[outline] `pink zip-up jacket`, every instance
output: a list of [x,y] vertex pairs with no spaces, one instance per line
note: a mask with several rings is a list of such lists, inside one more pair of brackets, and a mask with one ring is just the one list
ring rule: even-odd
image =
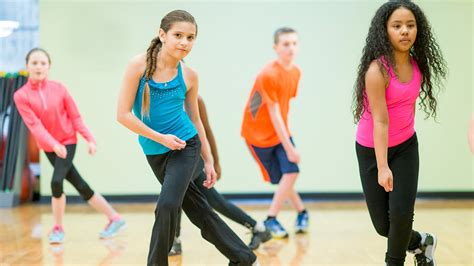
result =
[[40,148],[47,152],[53,152],[53,147],[57,144],[68,145],[77,143],[77,139],[76,132],[78,132],[89,142],[95,142],[94,137],[84,123],[81,117],[75,102],[64,85],[58,82],[45,79],[39,82],[33,82],[30,78],[27,83],[18,90],[14,95],[14,101],[24,122],[36,139]]

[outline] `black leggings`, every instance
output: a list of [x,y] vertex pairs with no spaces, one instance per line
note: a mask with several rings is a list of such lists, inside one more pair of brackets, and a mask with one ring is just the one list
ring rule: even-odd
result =
[[65,179],[71,183],[80,194],[83,199],[87,201],[94,195],[94,192],[84,180],[76,169],[72,162],[75,154],[76,144],[73,144],[65,146],[67,150],[67,157],[63,159],[59,157],[53,152],[47,152],[45,153],[48,159],[54,168],[53,176],[51,181],[52,197],[59,198],[63,193],[63,180]]
[[[256,226],[256,221],[241,209],[223,197],[214,187],[210,189],[204,187],[203,182],[207,179],[205,174],[202,170],[197,178],[193,181],[200,191],[205,197],[212,208],[226,217],[250,229]],[[180,237],[181,225],[181,210],[178,217],[178,222],[176,232],[176,237]]]
[[201,144],[197,135],[187,141],[185,149],[172,151],[157,155],[148,155],[147,159],[156,177],[162,185],[161,191],[155,212],[155,221],[153,226],[148,257],[148,265],[168,265],[168,254],[172,246],[178,219],[178,212],[182,208],[191,221],[200,229],[202,237],[212,244],[225,256],[229,259],[229,265],[250,265],[257,259],[254,254],[229,227],[225,224],[211,208],[204,197],[195,184],[191,180],[196,174],[200,158],[200,150]]
[[393,192],[385,192],[384,188],[378,184],[378,172],[376,158],[374,149],[362,146],[356,142],[356,150],[359,166],[360,175],[363,189],[366,201],[372,222],[378,234],[388,238],[388,244],[385,261],[390,265],[403,265],[406,254],[406,250],[414,250],[420,245],[421,237],[418,232],[412,230],[415,202],[417,189],[419,166],[418,144],[416,134],[400,145],[388,149],[388,163],[393,175]]

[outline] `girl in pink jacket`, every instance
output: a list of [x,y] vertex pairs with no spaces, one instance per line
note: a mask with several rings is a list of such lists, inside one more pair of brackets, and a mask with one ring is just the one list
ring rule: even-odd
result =
[[52,192],[52,210],[55,224],[49,235],[49,243],[62,243],[64,239],[63,220],[66,202],[66,198],[63,189],[63,180],[65,179],[73,185],[84,199],[95,209],[105,214],[108,218],[109,222],[105,229],[99,234],[101,238],[113,237],[125,224],[124,220],[120,216],[100,194],[93,191],[81,176],[73,164],[77,140],[76,133],[78,132],[86,139],[89,149],[89,154],[94,155],[96,150],[96,142],[93,136],[84,123],[74,101],[64,85],[58,82],[47,79],[51,63],[49,54],[41,48],[34,48],[26,55],[26,65],[29,76],[28,82],[14,94],[14,100],[20,114],[29,130],[35,137],[40,148],[44,150],[48,159],[54,168],[51,184]]

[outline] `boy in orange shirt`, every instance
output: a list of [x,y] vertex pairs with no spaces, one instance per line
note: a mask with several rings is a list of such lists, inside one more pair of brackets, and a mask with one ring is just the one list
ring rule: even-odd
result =
[[293,188],[299,172],[298,164],[300,160],[300,156],[294,145],[287,121],[290,99],[296,96],[301,70],[293,63],[298,47],[298,35],[294,29],[284,27],[277,30],[274,35],[274,49],[279,57],[264,67],[257,77],[245,108],[241,134],[245,140],[253,156],[259,165],[265,181],[279,185],[274,194],[267,218],[264,222],[265,226],[271,230],[273,237],[278,238],[288,238],[288,233],[276,218],[284,202],[289,199],[298,211],[296,223],[296,233],[307,233],[309,216],[298,193]]

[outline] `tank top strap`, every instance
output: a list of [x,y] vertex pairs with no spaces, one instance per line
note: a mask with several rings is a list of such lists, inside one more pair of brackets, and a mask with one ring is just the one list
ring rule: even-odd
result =
[[410,61],[413,68],[413,73],[419,74],[421,73],[419,69],[418,65],[416,61],[413,57],[410,57]]
[[388,73],[390,77],[391,78],[395,77],[395,74],[392,67],[390,65],[388,61],[387,61],[383,56],[379,58],[380,61]]
[[146,82],[146,68],[145,68],[141,77],[140,80],[145,80]]
[[180,61],[178,64],[178,79],[180,82],[184,91],[182,92],[186,93],[187,91],[186,82],[185,84],[184,78],[182,72],[182,65]]
[[182,65],[180,61],[178,64],[178,78],[179,76],[181,80],[182,78]]

